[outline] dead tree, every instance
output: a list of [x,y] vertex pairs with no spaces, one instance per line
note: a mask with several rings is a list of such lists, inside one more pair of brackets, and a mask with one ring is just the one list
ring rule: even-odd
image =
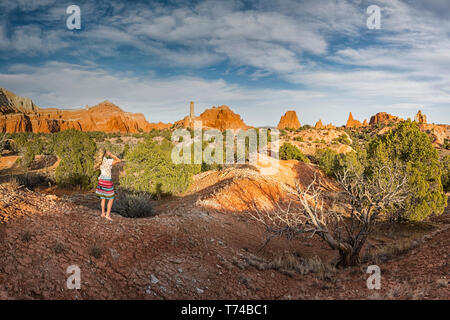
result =
[[333,210],[330,205],[325,202],[320,179],[316,174],[312,183],[303,189],[297,184],[295,190],[291,194],[291,199],[285,207],[278,205],[278,209],[271,212],[263,212],[255,208],[254,212],[248,214],[255,219],[264,224],[270,233],[292,237],[301,234],[310,233],[312,238],[316,234],[333,249],[340,252],[336,266],[341,267],[353,266],[360,264],[360,252],[367,238],[380,215],[384,214],[388,215],[403,207],[407,198],[408,192],[407,184],[408,180],[404,168],[385,166],[380,166],[371,171],[370,175],[360,173],[347,169],[337,176],[337,180],[341,187],[342,199],[348,199],[351,208],[350,213],[339,213]]

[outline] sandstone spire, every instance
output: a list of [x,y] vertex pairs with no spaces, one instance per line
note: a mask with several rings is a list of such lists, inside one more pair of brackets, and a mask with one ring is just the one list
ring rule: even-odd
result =
[[361,122],[357,120],[354,119],[352,114],[350,111],[349,117],[348,119],[345,127],[348,128],[358,128],[362,126]]
[[194,108],[194,103],[192,100],[190,103],[190,116],[191,118],[195,117]]
[[321,120],[321,118],[315,125],[315,129],[320,129],[324,128],[324,126]]
[[415,119],[416,122],[421,123],[427,123],[427,119],[426,115],[422,114],[421,110],[419,110],[414,119]]

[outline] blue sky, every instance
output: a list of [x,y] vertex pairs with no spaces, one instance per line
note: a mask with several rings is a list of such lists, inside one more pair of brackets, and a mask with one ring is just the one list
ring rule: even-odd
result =
[[[187,116],[190,100],[196,101],[196,115],[209,107],[225,104],[241,115],[246,123],[254,126],[275,125],[286,110],[296,110],[302,124],[313,124],[320,119],[325,123],[344,124],[350,111],[361,121],[382,110],[406,118],[413,117],[419,108],[428,116],[429,122],[449,124],[450,90],[450,3],[446,0],[338,0],[294,1],[290,0],[232,1],[104,1],[0,0],[0,85],[20,95],[30,97],[41,107],[73,108],[96,104],[107,99],[127,111],[144,113],[148,121],[172,122]],[[67,30],[67,7],[73,3],[81,7],[81,30]],[[368,29],[365,22],[369,16],[366,11],[369,4],[381,7],[381,29]]]

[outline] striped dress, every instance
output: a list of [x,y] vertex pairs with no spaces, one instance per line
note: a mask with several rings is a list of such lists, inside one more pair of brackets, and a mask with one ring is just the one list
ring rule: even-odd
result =
[[102,163],[100,167],[101,173],[98,180],[98,184],[96,190],[96,194],[102,199],[114,199],[114,187],[112,181],[111,174],[113,159],[109,159],[104,156]]

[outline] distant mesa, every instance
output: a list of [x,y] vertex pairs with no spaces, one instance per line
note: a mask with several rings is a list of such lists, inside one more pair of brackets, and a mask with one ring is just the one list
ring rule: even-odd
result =
[[54,108],[41,108],[34,104],[31,99],[18,96],[11,92],[1,88],[0,91],[0,131],[9,133],[24,132],[49,133],[57,132],[73,128],[82,131],[96,131],[111,132],[132,133],[142,131],[149,131],[153,128],[169,128],[172,124],[154,124],[147,122],[143,114],[137,113],[124,112],[121,108],[108,101],[104,101],[92,107],[87,106],[81,109],[65,110]]
[[279,129],[299,129],[301,126],[297,116],[296,111],[290,110],[285,113],[281,118],[277,127]]
[[370,118],[370,125],[383,124],[395,123],[398,122],[403,121],[403,119],[396,116],[394,116],[385,112],[379,112]]

